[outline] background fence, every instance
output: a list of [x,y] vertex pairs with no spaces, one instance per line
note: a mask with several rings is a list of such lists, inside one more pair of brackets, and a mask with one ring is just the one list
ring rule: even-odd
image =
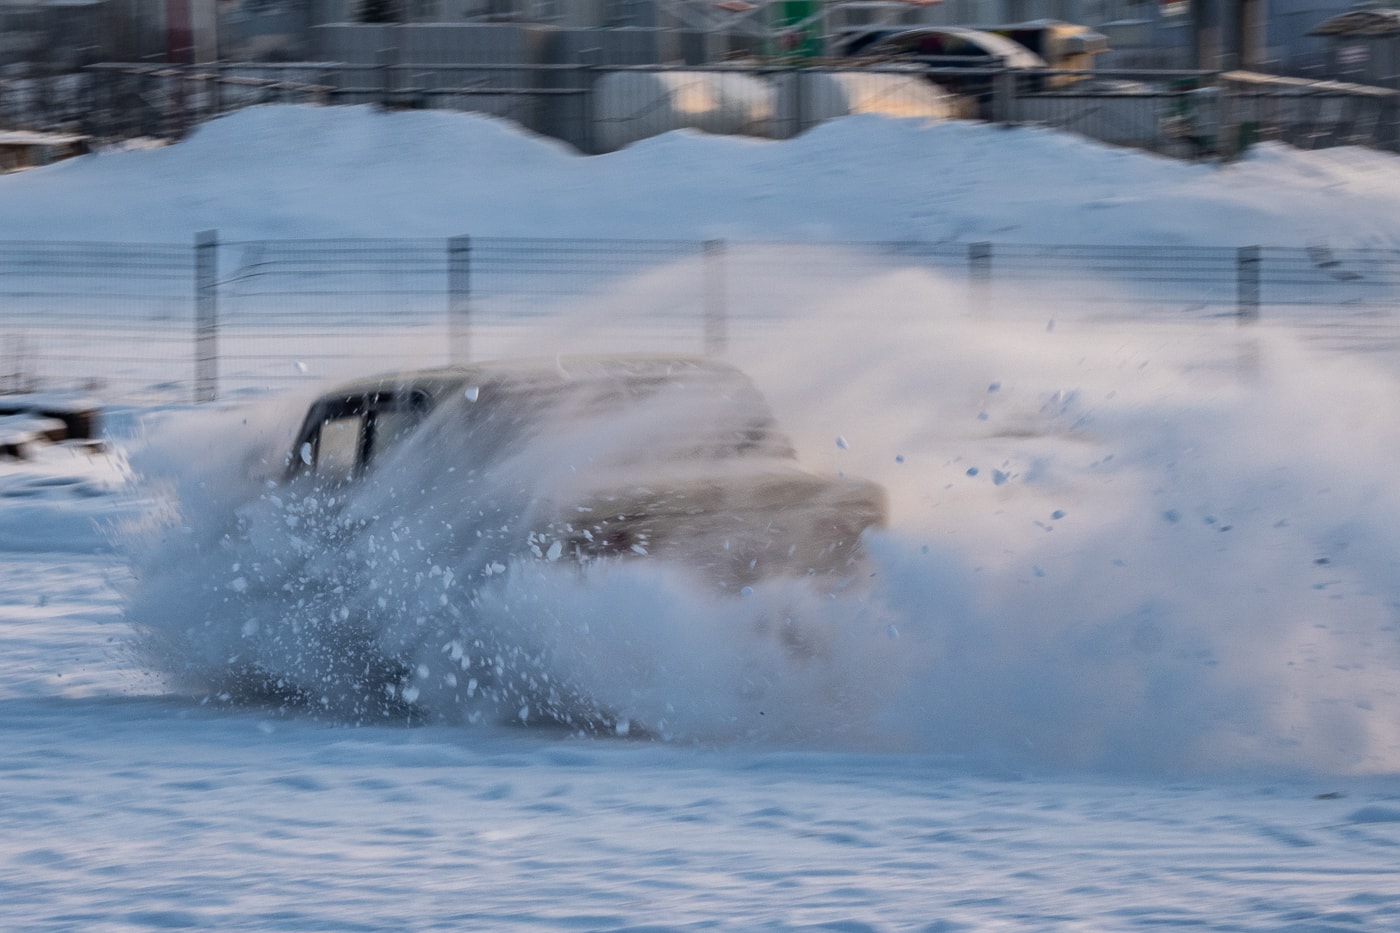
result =
[[[720,241],[645,241],[482,238],[223,242],[211,231],[188,244],[0,243],[0,392],[82,388],[116,400],[207,400],[230,392],[286,387],[313,377],[511,355],[622,350],[719,354],[811,316],[838,299],[871,315],[872,327],[902,315],[1216,323],[1285,323],[1342,345],[1385,349],[1400,346],[1400,251],[1263,248],[1173,248],[898,242],[797,244]],[[922,297],[893,306],[878,297],[891,275],[915,276],[902,289]]]
[[536,132],[564,140],[584,152],[604,152],[679,126],[786,139],[833,117],[856,111],[935,118],[974,118],[1009,125],[1033,124],[1058,128],[1107,142],[1187,158],[1232,156],[1258,140],[1280,140],[1306,149],[1348,144],[1400,151],[1400,91],[1338,82],[1311,81],[1241,72],[1098,72],[938,66],[728,64],[691,67],[592,65],[401,63],[387,57],[379,63],[225,63],[196,66],[101,64],[76,73],[0,81],[0,125],[14,128],[79,130],[100,144],[140,136],[178,138],[201,121],[230,110],[267,102],[359,104],[481,112],[508,118]]

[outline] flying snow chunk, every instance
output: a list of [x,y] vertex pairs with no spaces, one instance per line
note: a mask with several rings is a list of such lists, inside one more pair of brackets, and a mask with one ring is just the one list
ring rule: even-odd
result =
[[550,546],[545,556],[548,561],[553,562],[558,560],[562,553],[563,546],[562,541],[556,540]]
[[299,455],[303,463],[307,465],[312,465],[312,445],[308,442],[304,442],[299,449]]
[[844,436],[838,436],[836,439],[836,446],[841,450],[849,449],[849,445]]
[[476,386],[472,386],[465,389],[464,395],[467,401],[474,402],[478,400],[480,393],[480,388]]

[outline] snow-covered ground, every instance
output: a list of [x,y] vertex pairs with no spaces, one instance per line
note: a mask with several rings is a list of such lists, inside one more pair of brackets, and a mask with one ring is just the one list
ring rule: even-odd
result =
[[[621,738],[498,723],[446,688],[452,582],[480,569],[448,566],[430,547],[375,567],[346,552],[328,560],[364,571],[339,592],[273,570],[301,517],[266,486],[305,397],[251,395],[210,408],[108,406],[108,451],[57,446],[0,466],[0,920],[9,929],[1047,929],[1380,930],[1400,925],[1400,500],[1391,474],[1400,457],[1400,369],[1386,348],[1339,347],[1288,325],[1139,322],[1044,314],[1031,289],[983,317],[966,313],[964,285],[887,266],[843,285],[774,276],[772,322],[735,343],[730,355],[763,389],[810,469],[875,477],[890,491],[891,526],[868,540],[875,577],[853,591],[708,600],[686,580],[644,569],[580,581],[521,564],[485,591],[471,623],[555,640],[534,670],[646,727]],[[606,157],[582,158],[479,117],[270,107],[229,117],[168,150],[107,153],[0,180],[0,237],[185,241],[201,228],[250,237],[444,234],[1009,239],[1013,241],[1392,246],[1400,241],[1400,161],[1351,149],[1305,155],[1271,147],[1234,166],[1182,165],[1039,131],[850,119],[782,144],[672,134]],[[254,613],[294,621],[375,592],[396,594],[384,626],[420,625],[422,725],[224,701],[188,682],[189,666],[254,650]],[[754,634],[775,609],[793,607],[824,649],[798,664]],[[573,336],[533,327],[499,339],[513,353],[567,349]],[[618,298],[627,307],[658,288],[655,281]]]

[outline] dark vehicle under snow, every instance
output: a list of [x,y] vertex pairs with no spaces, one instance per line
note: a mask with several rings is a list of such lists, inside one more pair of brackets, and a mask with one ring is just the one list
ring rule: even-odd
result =
[[[884,490],[867,480],[816,475],[799,468],[794,451],[749,378],[728,365],[693,357],[597,357],[490,363],[389,375],[342,386],[312,403],[288,459],[287,482],[350,489],[372,482],[379,489],[375,509],[435,509],[434,523],[486,526],[497,545],[482,565],[500,568],[497,558],[535,557],[582,562],[603,558],[667,560],[721,588],[736,589],[773,577],[851,575],[858,567],[862,531],[885,522]],[[437,494],[414,501],[430,486]]]
[[[288,452],[283,476],[239,510],[240,531],[224,537],[235,577],[209,606],[239,632],[194,671],[216,695],[309,705],[346,717],[494,717],[612,731],[625,725],[610,677],[596,679],[577,670],[643,662],[590,637],[584,592],[576,619],[567,596],[539,609],[558,588],[599,583],[588,595],[625,592],[639,574],[679,610],[703,612],[772,585],[746,612],[718,614],[748,628],[725,637],[754,639],[746,649],[801,665],[824,652],[794,605],[824,598],[868,575],[861,535],[885,520],[884,490],[872,482],[805,471],[751,380],[730,366],[699,357],[623,356],[497,362],[393,374],[342,385],[312,402]],[[601,625],[636,617],[623,605]],[[665,641],[672,632],[641,633]]]

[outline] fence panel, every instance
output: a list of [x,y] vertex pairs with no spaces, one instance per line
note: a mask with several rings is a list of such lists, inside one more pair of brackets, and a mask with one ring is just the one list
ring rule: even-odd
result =
[[186,244],[0,243],[0,392],[79,386],[117,400],[184,401],[384,369],[506,356],[602,352],[720,353],[761,343],[774,329],[823,324],[831,314],[868,316],[871,326],[927,315],[1013,320],[1030,316],[1083,321],[1260,322],[1288,326],[1330,346],[1386,352],[1400,348],[1400,250],[1032,245],[984,243],[803,243],[485,238],[220,242],[211,231]]
[[742,63],[690,66],[523,63],[519,61],[434,61],[386,48],[374,61],[210,64],[195,67],[113,63],[94,65],[82,73],[35,81],[0,81],[0,115],[29,118],[11,125],[75,123],[100,141],[147,134],[177,139],[199,121],[230,110],[265,102],[372,103],[390,107],[437,108],[494,114],[589,152],[608,151],[665,131],[688,126],[710,132],[789,138],[825,120],[853,113],[1050,126],[1106,142],[1187,158],[1232,157],[1259,140],[1280,140],[1303,148],[1359,144],[1393,151],[1400,147],[1400,90],[1245,73],[1137,71],[1099,72],[935,66],[914,61],[802,66]]
[[664,352],[702,352],[705,299],[704,244],[697,241],[474,238],[472,250],[472,333],[477,357],[513,353],[592,352],[617,348]]
[[990,247],[992,306],[1007,309],[1029,305],[1092,317],[1148,313],[1176,318],[1234,317],[1237,312],[1238,257],[1235,250],[1206,247],[1085,246],[1066,245],[1046,246],[997,244]]
[[449,363],[451,343],[448,314],[448,243],[441,239],[245,241],[222,243],[218,249],[218,333],[221,382],[229,386],[279,386],[335,371],[381,365],[388,361],[414,358],[426,366]]
[[1262,248],[1260,270],[1265,319],[1285,323],[1332,348],[1382,353],[1400,349],[1400,251],[1381,249],[1333,250],[1321,244],[1302,249]]
[[1047,126],[1111,144],[1147,150],[1178,158],[1194,159],[1220,152],[1218,95],[1213,87],[1199,87],[1198,79],[1169,76],[1117,77],[1109,75],[1097,77],[1074,76],[1074,80],[1059,85],[1027,74],[1019,82],[1005,122]]
[[114,391],[125,397],[187,399],[193,382],[193,251],[190,247],[165,244],[131,244],[59,242],[33,243],[0,242],[0,391],[27,391],[55,385]]

